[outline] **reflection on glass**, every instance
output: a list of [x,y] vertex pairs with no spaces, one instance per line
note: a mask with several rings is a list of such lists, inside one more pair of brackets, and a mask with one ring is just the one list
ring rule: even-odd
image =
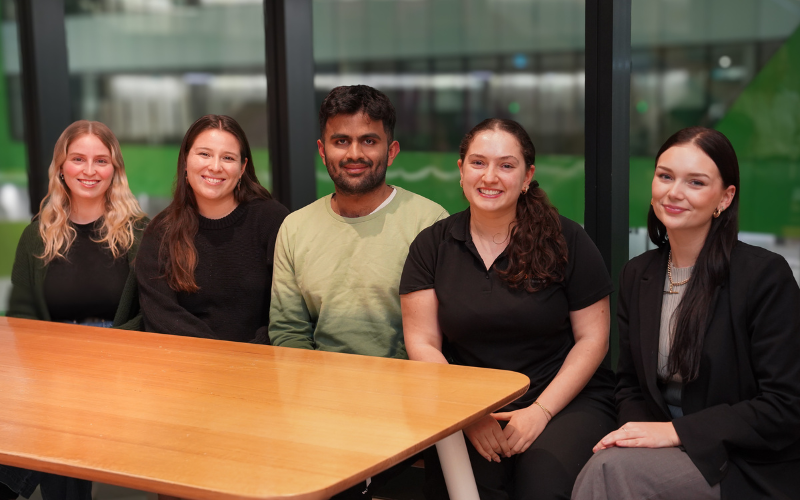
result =
[[[420,0],[410,2],[402,0],[314,0],[314,53],[316,65],[315,86],[318,106],[333,86],[364,84],[383,90],[396,106],[398,117],[395,135],[403,150],[387,173],[387,180],[437,201],[453,213],[467,206],[458,184],[457,151],[462,136],[485,117],[514,118],[527,129],[537,148],[536,176],[562,214],[582,223],[584,200],[584,1]],[[319,196],[333,191],[333,185],[320,161],[317,176]]]
[[800,281],[800,147],[796,134],[800,127],[800,76],[796,69],[800,63],[800,3],[794,1],[778,2],[767,0],[730,0],[722,3],[709,0],[645,0],[632,3],[631,150],[631,256],[646,251],[649,243],[644,230],[656,152],[665,139],[680,128],[697,125],[715,128],[726,134],[733,144],[739,158],[742,183],[740,214],[740,239],[784,255]]
[[248,135],[260,181],[269,188],[270,183],[267,138],[264,14],[262,1],[249,0],[67,0],[66,5],[66,24],[74,117],[104,122],[114,131],[121,143],[132,190],[151,216],[163,208],[170,197],[178,146],[185,132],[194,120],[207,113],[231,115],[240,123]]
[[19,67],[19,55],[16,43],[8,43],[9,39],[16,36],[16,22],[13,2],[0,2],[0,92],[0,161],[0,315],[4,314],[7,307],[10,288],[10,277],[17,243],[22,231],[29,221],[31,216],[29,206],[26,169],[27,161],[25,145],[22,139],[22,104],[18,71],[13,70]]

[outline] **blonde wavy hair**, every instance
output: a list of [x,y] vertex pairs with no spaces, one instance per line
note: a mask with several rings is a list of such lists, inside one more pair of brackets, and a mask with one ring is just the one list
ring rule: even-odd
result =
[[69,189],[60,176],[61,169],[67,158],[68,149],[72,142],[85,135],[94,135],[109,149],[114,170],[110,185],[105,194],[105,207],[103,225],[100,231],[101,238],[96,242],[107,244],[115,258],[125,255],[135,242],[134,226],[146,216],[129,188],[119,142],[109,128],[101,122],[82,120],[73,123],[65,129],[55,145],[53,159],[49,168],[49,184],[48,193],[41,203],[38,217],[40,234],[44,243],[44,253],[38,257],[48,264],[57,257],[65,257],[77,234],[75,229],[70,225],[71,201]]

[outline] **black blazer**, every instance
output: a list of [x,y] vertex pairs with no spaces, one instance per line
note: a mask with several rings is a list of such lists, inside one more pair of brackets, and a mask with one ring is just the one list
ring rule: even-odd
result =
[[617,374],[616,400],[620,425],[634,421],[672,421],[686,452],[711,486],[721,482],[722,498],[761,498],[800,499],[800,290],[787,263],[780,255],[738,241],[732,252],[730,276],[715,292],[714,309],[705,336],[698,379],[684,385],[682,396],[683,417],[672,419],[657,385],[657,359],[661,309],[668,254],[667,248],[650,251],[629,261],[621,273],[618,312],[620,356]]

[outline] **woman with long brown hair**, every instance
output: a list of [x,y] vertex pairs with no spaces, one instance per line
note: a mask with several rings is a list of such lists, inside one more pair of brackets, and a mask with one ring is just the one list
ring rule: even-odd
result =
[[[505,369],[522,373],[530,377],[530,388],[521,398],[464,430],[469,439],[468,450],[481,499],[534,498],[569,498],[574,481],[584,463],[591,457],[591,446],[614,426],[611,371],[600,366],[608,349],[610,315],[608,298],[613,286],[597,248],[578,224],[558,214],[534,179],[535,149],[528,135],[519,124],[510,120],[489,119],[479,124],[462,139],[458,164],[469,209],[445,219],[422,231],[410,247],[400,286],[404,332],[409,358],[415,360]],[[429,482],[428,493],[444,497],[443,488]],[[436,459],[426,455],[426,467],[435,466]]]
[[[67,127],[57,141],[49,171],[48,192],[31,224],[25,228],[18,244],[12,272],[12,286],[7,316],[12,317],[125,329],[140,329],[141,323],[133,264],[147,219],[129,188],[119,142],[103,123],[81,120]],[[14,498],[19,494],[28,498],[38,485],[45,500],[87,500],[91,498],[91,482],[0,465],[0,500]]]
[[656,157],[648,222],[649,238],[659,247],[633,259],[621,270],[618,315],[620,347],[616,394],[619,428],[598,441],[593,456],[576,483],[574,499],[630,499],[639,498],[684,499],[755,498],[800,499],[800,291],[788,264],[782,256],[738,241],[739,165],[733,146],[721,132],[697,126],[676,131],[662,146]]
[[152,332],[234,341],[268,343],[269,308],[274,248],[277,231],[288,212],[257,180],[249,144],[244,132],[234,119],[223,115],[206,115],[197,120],[185,134],[179,152],[173,200],[167,208],[155,217],[145,234],[137,265],[137,272],[145,329]]

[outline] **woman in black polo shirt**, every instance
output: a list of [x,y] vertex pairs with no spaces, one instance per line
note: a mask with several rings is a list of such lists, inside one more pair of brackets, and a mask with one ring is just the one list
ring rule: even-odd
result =
[[[410,359],[512,370],[528,375],[531,384],[527,393],[495,414],[483,418],[465,430],[471,460],[481,498],[569,498],[576,477],[592,453],[593,444],[615,427],[612,372],[599,366],[607,353],[610,322],[609,299],[613,286],[597,248],[578,224],[559,215],[537,183],[533,181],[535,149],[529,137],[519,124],[510,120],[488,119],[476,126],[461,142],[459,166],[462,186],[470,207],[422,231],[411,246],[400,285],[405,339]],[[444,496],[443,481],[428,481],[427,490],[434,496]]]

